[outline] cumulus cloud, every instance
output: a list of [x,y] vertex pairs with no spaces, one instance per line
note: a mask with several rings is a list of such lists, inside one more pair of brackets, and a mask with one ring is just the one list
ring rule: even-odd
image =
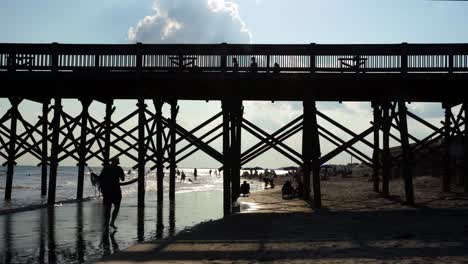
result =
[[219,43],[223,42],[234,43],[250,43],[251,39],[251,34],[240,15],[238,4],[230,0],[154,0],[153,7],[154,13],[141,19],[137,24],[128,30],[128,39],[132,42],[155,43]]

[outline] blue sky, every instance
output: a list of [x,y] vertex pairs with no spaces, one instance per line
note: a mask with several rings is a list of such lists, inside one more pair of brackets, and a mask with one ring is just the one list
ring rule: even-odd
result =
[[[257,43],[342,43],[423,42],[468,42],[468,15],[468,3],[461,1],[389,0],[297,0],[290,1],[276,0],[237,0],[241,16],[252,33],[252,42]],[[130,0],[86,0],[74,1],[52,0],[4,0],[0,5],[0,42],[38,42],[95,43],[127,43],[127,29],[134,25],[143,17],[152,13],[153,1],[147,0],[134,1]]]
[[[166,42],[222,42],[224,37],[229,42],[245,42],[247,38],[253,43],[386,43],[468,42],[468,2],[460,2],[413,0],[225,0],[98,0],[65,1],[61,0],[3,0],[0,4],[0,42],[123,43],[135,41],[150,42],[159,42],[164,26],[170,26]],[[246,103],[246,115],[267,129],[273,130],[300,113],[296,104]],[[354,103],[339,105],[332,103],[318,106],[336,119],[354,120],[348,125],[358,132],[364,130],[370,120],[370,109],[367,103]],[[201,122],[200,113],[213,113],[220,109],[218,103],[204,104],[189,102],[182,105],[181,110],[187,112],[184,122],[191,125]],[[423,115],[428,114],[435,123],[440,122],[442,112],[438,104],[412,104],[410,108]],[[289,165],[288,161],[271,152],[257,162],[262,166]],[[212,166],[216,164],[211,161],[205,162],[206,156],[198,155],[184,165],[189,166]],[[8,106],[5,100],[0,100],[0,115]],[[332,160],[339,163],[348,162],[349,155]],[[415,125],[414,133],[422,135],[427,131]],[[79,104],[69,102],[67,108],[79,110]],[[290,144],[300,149],[299,139],[291,139]],[[129,32],[132,27],[136,31],[134,40]],[[135,106],[131,103],[122,103],[124,107]],[[276,111],[275,115],[267,115],[268,111]],[[324,145],[324,153],[332,147]],[[246,137],[246,144],[254,140]],[[249,34],[241,31],[243,27]]]

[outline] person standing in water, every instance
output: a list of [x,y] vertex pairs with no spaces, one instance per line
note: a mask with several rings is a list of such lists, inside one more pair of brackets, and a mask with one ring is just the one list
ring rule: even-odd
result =
[[193,172],[194,178],[195,182],[197,179],[197,170],[198,169],[194,168],[194,174]]
[[[111,164],[104,166],[104,167],[99,177],[101,192],[103,196],[104,212],[105,221],[104,222],[106,230],[109,225],[109,219],[110,223],[110,226],[116,229],[115,222],[119,212],[122,195],[120,185],[120,181],[125,181],[125,175],[123,169],[119,165],[119,157],[115,157],[110,160]],[[111,214],[112,205],[114,205],[114,209],[112,213],[112,219],[110,220]]]

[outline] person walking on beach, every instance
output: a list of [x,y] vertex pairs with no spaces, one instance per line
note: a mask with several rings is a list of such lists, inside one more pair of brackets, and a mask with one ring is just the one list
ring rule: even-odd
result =
[[[115,157],[110,160],[110,164],[105,166],[99,176],[100,182],[100,186],[103,197],[105,224],[105,228],[107,229],[109,225],[109,219],[110,221],[110,226],[116,229],[115,222],[119,212],[122,195],[120,185],[120,181],[125,181],[125,175],[123,169],[119,165],[119,157]],[[110,219],[111,213],[112,205],[114,205],[114,209],[112,213],[112,219]]]
[[180,182],[185,182],[186,175],[185,174],[183,170],[181,174],[181,178]]

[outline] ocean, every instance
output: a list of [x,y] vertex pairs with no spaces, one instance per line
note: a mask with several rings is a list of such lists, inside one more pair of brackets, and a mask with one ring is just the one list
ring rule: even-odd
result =
[[[146,194],[144,210],[137,210],[137,185],[122,186],[123,198],[119,215],[116,224],[119,228],[114,232],[106,232],[102,227],[102,202],[96,189],[91,184],[88,171],[85,176],[84,197],[88,197],[89,201],[77,203],[59,202],[73,200],[76,195],[77,167],[60,167],[58,171],[56,200],[58,204],[52,207],[0,215],[0,263],[87,263],[100,259],[101,257],[126,248],[134,244],[168,237],[202,222],[218,219],[223,216],[223,208],[222,175],[215,175],[214,170],[209,175],[209,169],[198,169],[198,178],[194,180],[192,168],[179,168],[180,171],[184,171],[187,177],[185,182],[176,181],[176,196],[175,203],[170,203],[168,195],[168,171],[165,172],[164,183],[164,202],[159,206],[156,201],[156,175],[154,171],[146,174]],[[45,203],[46,199],[40,198],[40,168],[31,166],[16,166],[13,184],[12,200],[9,204],[3,201],[1,210],[26,207]],[[251,191],[261,190],[264,184],[257,179],[246,179],[251,185]],[[0,198],[4,196],[5,171],[0,171]],[[126,179],[136,178],[136,171],[124,168],[127,173]],[[98,173],[101,168],[90,168]],[[285,171],[277,171],[279,175]]]

